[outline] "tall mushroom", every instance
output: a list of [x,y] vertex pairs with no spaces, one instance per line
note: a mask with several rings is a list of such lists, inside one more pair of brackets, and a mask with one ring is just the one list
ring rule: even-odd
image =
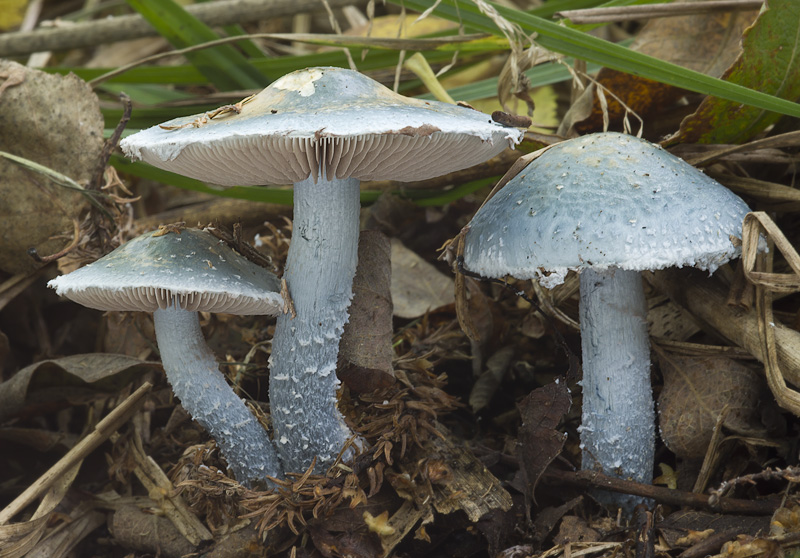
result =
[[175,394],[192,417],[215,439],[237,480],[245,484],[266,480],[265,476],[280,477],[282,472],[278,457],[267,432],[226,382],[211,351],[206,344],[200,327],[198,312],[277,315],[282,307],[279,281],[275,275],[250,262],[204,230],[184,229],[166,234],[146,233],[126,243],[97,261],[48,283],[58,294],[88,307],[101,310],[153,312],[156,336],[164,369]]
[[335,372],[339,343],[351,298],[359,229],[359,181],[385,179],[408,181],[425,179],[472,166],[489,159],[520,140],[521,131],[494,123],[488,115],[463,107],[403,97],[357,72],[335,68],[311,68],[288,74],[233,109],[196,117],[180,118],[130,136],[120,144],[129,156],[168,170],[221,185],[294,184],[294,217],[292,238],[284,275],[296,314],[279,316],[271,357],[270,398],[278,450],[288,470],[304,470],[316,456],[318,472],[330,465],[352,435],[336,406],[338,381]]
[[[639,271],[691,265],[711,272],[741,252],[734,239],[741,237],[743,217],[750,210],[740,198],[687,163],[645,140],[617,133],[590,135],[556,144],[530,163],[479,210],[467,227],[463,264],[467,269],[487,277],[512,276],[521,279],[536,279],[547,288],[561,283],[569,270],[580,271],[580,316],[583,364],[583,402],[581,436],[584,468],[650,484],[652,477],[654,454],[654,410],[650,379],[650,359],[645,300]],[[639,499],[605,494],[600,499],[631,511]]]

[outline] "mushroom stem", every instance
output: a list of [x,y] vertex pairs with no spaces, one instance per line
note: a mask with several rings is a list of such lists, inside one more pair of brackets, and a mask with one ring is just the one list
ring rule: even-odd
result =
[[336,370],[339,342],[348,318],[348,310],[352,297],[352,284],[356,269],[359,228],[360,191],[358,179],[325,179],[322,172],[316,180],[311,177],[294,185],[294,217],[291,243],[283,276],[294,305],[295,315],[285,314],[278,316],[270,364],[270,401],[277,449],[287,471],[304,471],[317,456],[316,472],[321,472],[331,465],[352,434],[337,407],[337,389],[339,385]]
[[[604,271],[585,269],[580,273],[580,314],[583,366],[583,414],[581,427],[582,469],[600,471],[606,474],[647,484],[651,483],[654,463],[654,406],[650,378],[650,354],[646,315],[646,305],[640,273],[612,267]],[[603,492],[596,495],[602,503],[622,507],[629,515],[642,498]]]
[[236,479],[243,484],[250,485],[255,481],[266,481],[265,476],[282,477],[282,472],[278,457],[267,432],[241,399],[236,395],[223,376],[214,355],[205,342],[199,322],[198,313],[181,309],[177,304],[172,308],[155,310],[154,315],[155,332],[164,370],[175,394],[192,417],[216,440]]

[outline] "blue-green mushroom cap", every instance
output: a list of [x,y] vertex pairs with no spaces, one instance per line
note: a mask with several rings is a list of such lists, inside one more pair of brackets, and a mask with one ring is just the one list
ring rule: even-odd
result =
[[742,221],[750,209],[738,196],[684,161],[650,142],[626,134],[603,133],[589,135],[555,144],[530,163],[479,210],[470,223],[465,242],[464,263],[467,269],[487,277],[511,276],[522,279],[537,278],[544,286],[551,287],[561,283],[569,270],[618,268],[638,271],[691,266],[712,272],[731,259],[739,256]]
[[122,150],[133,159],[141,159],[157,167],[223,186],[295,183],[320,173],[329,178],[355,178],[361,180],[422,180],[479,164],[520,141],[522,131],[493,122],[490,116],[472,109],[440,102],[408,98],[398,94],[358,72],[333,67],[320,67],[300,70],[283,76],[253,97],[212,117],[208,114],[178,118],[132,135],[121,142]]
[[60,295],[88,307],[105,311],[153,311],[172,307],[175,303],[184,310],[249,315],[278,315],[283,305],[278,278],[272,273],[249,261],[207,231],[195,229],[185,229],[165,234],[149,232],[129,241],[95,262],[68,274],[57,277],[47,284]]

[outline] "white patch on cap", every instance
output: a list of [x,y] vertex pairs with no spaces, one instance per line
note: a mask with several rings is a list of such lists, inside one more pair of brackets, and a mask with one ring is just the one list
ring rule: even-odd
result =
[[302,97],[307,97],[315,93],[315,89],[314,82],[322,77],[323,73],[319,68],[310,68],[308,69],[291,73],[284,76],[272,83],[272,87],[282,90],[297,91]]

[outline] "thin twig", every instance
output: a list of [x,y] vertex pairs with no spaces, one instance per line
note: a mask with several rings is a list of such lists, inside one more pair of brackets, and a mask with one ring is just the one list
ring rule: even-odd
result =
[[29,248],[27,252],[34,260],[40,263],[49,263],[58,259],[64,256],[77,247],[80,241],[80,224],[78,219],[73,219],[73,239],[68,246],[57,252],[46,256],[40,256],[35,247]]
[[52,486],[66,472],[70,470],[104,442],[134,414],[144,402],[144,396],[152,389],[152,384],[146,382],[96,425],[94,431],[84,438],[5,508],[0,513],[0,525],[5,525],[16,515]]
[[[49,28],[42,28],[29,32],[7,33],[0,35],[0,57],[9,57],[50,50],[54,51],[96,46],[102,44],[128,40],[157,35],[157,31],[139,14],[94,20]],[[267,2],[260,0],[222,0],[215,2],[191,4],[184,9],[192,15],[212,27],[266,20],[307,12],[321,11],[323,7],[318,0],[271,0]],[[327,0],[332,7],[337,8],[354,3],[354,0]]]
[[87,82],[93,87],[99,84],[139,66],[165,58],[199,51],[214,47],[252,39],[287,40],[323,45],[342,44],[345,53],[349,53],[347,46],[352,44],[370,48],[394,50],[406,47],[418,50],[434,50],[455,43],[469,42],[486,36],[479,34],[422,39],[418,38],[408,39],[375,38],[330,34],[263,33],[252,33],[218,39],[179,49],[171,50],[148,56],[116,68]]
[[111,155],[114,151],[126,126],[130,119],[132,112],[132,103],[130,97],[124,93],[120,93],[119,97],[123,107],[123,114],[114,131],[111,135],[105,142],[102,150],[90,184],[96,190],[100,190],[104,184],[104,176],[106,168]]
[[704,509],[726,513],[757,515],[771,515],[781,504],[780,499],[768,500],[750,500],[726,498],[721,498],[716,501],[716,505],[712,505],[710,496],[706,495],[619,479],[598,472],[586,470],[572,472],[560,470],[551,467],[546,470],[543,476],[548,479],[584,487],[595,487],[614,492],[634,495],[652,499],[660,503],[670,505]]

